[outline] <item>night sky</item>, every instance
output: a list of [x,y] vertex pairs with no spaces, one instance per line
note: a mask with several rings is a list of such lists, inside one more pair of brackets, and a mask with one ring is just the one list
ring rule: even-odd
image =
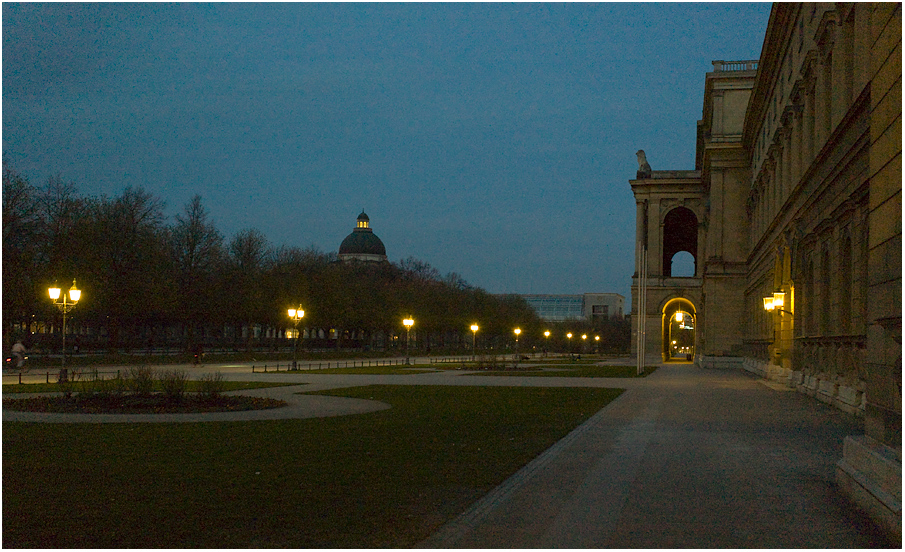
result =
[[634,152],[643,148],[653,169],[694,169],[695,125],[701,117],[704,78],[714,60],[757,59],[760,54],[771,4],[180,4],[2,4],[3,152],[9,166],[39,186],[52,174],[75,183],[82,196],[118,196],[126,186],[140,186],[166,201],[166,214],[175,215],[197,193],[227,241],[240,229],[257,228],[275,245],[311,247],[334,253],[364,208],[393,262],[412,256],[494,293],[559,293],[618,292],[628,299],[633,263],[635,205],[628,182],[638,170]]

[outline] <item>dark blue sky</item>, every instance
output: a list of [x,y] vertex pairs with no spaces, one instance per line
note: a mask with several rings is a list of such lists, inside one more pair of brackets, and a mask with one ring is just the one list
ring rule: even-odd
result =
[[258,228],[275,245],[310,246],[334,252],[363,208],[392,261],[414,256],[494,293],[559,293],[616,292],[628,297],[633,267],[634,203],[628,182],[637,169],[635,150],[645,149],[653,169],[693,169],[696,122],[701,116],[704,77],[714,59],[757,59],[760,53],[771,4],[181,4],[3,4],[3,151],[10,166],[40,186],[53,173],[76,183],[82,194],[116,196],[128,185],[143,187],[166,201],[171,216],[198,193],[228,241],[239,229]]

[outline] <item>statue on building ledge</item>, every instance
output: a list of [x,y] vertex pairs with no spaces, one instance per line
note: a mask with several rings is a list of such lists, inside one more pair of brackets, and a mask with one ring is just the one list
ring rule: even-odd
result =
[[636,154],[639,166],[639,168],[636,175],[636,179],[650,178],[652,175],[652,171],[651,167],[646,158],[645,150],[638,150]]

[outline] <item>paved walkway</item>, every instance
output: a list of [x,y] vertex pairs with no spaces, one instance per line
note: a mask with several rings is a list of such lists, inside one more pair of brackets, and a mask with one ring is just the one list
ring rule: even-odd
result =
[[[249,373],[248,366],[218,367],[226,379],[294,382],[299,386],[250,390],[241,393],[289,400],[290,407],[270,411],[178,415],[100,416],[45,414],[40,421],[70,422],[147,421],[209,421],[343,415],[387,408],[382,402],[295,394],[301,392],[371,384],[622,387],[628,391],[422,543],[421,548],[861,548],[891,546],[877,529],[835,491],[834,463],[841,458],[843,437],[863,433],[861,421],[810,398],[758,380],[742,371],[704,370],[689,364],[665,365],[651,376],[641,379],[502,377],[477,376],[459,372],[439,372],[405,375],[337,375],[310,373]],[[35,414],[3,412],[4,421]],[[213,367],[200,367],[199,374]]]
[[836,493],[834,482],[834,464],[842,455],[842,437],[863,432],[858,421],[807,396],[776,390],[741,372],[704,370],[691,365],[667,365],[619,398],[418,546],[424,548],[857,548],[891,546],[878,531]]

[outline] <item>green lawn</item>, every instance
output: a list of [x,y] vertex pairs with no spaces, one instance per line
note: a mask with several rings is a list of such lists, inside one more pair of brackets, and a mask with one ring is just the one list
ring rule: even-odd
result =
[[392,386],[365,386],[322,393],[379,400],[394,405],[391,409],[369,414],[320,419],[219,423],[153,424],[55,424],[3,423],[3,543],[5,547],[67,548],[272,547],[384,548],[412,547],[622,393],[615,389]]

